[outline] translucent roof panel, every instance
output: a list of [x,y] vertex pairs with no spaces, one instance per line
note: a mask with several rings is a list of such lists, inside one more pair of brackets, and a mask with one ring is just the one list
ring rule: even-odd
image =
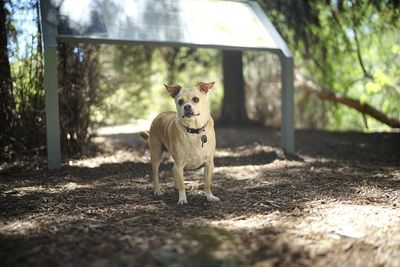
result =
[[253,7],[253,3],[246,1],[202,0],[82,0],[78,1],[70,0],[59,1],[53,0],[49,2],[58,7],[58,38],[71,38],[92,39],[102,41],[128,41],[148,43],[165,43],[187,45],[233,47],[252,48],[277,49],[279,48],[271,35],[265,22]]

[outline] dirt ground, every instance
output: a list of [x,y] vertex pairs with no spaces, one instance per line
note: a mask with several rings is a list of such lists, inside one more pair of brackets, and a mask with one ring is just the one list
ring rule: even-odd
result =
[[177,196],[171,175],[172,161],[166,157],[160,173],[164,196],[153,198],[150,182],[149,152],[145,143],[135,134],[112,134],[93,138],[99,152],[83,158],[65,160],[60,171],[48,171],[43,164],[35,165],[30,162],[0,165],[0,266],[254,266],[258,267],[289,266],[400,266],[400,133],[338,133],[318,131],[296,131],[297,155],[285,155],[279,148],[279,133],[271,129],[255,128],[217,128],[218,144],[213,182],[213,193],[221,198],[221,203],[208,203],[202,193],[202,171],[186,172],[185,180],[189,205],[176,206]]

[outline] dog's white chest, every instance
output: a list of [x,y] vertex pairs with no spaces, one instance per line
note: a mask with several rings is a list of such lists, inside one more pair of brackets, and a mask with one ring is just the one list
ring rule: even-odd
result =
[[[187,141],[183,143],[183,147],[185,156],[184,160],[185,162],[185,170],[193,170],[197,169],[201,167],[213,157],[213,153],[215,144],[214,140],[207,140],[207,142],[204,142],[204,137],[202,143],[201,136],[197,134],[189,137]],[[208,136],[207,139],[211,139]]]

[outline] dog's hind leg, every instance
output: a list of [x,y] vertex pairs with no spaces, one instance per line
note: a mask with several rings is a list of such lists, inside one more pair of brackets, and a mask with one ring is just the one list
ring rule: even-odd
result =
[[154,196],[158,196],[162,195],[161,189],[159,181],[159,168],[162,157],[162,152],[163,154],[162,147],[163,147],[159,139],[153,138],[150,137],[149,144],[151,157],[152,177],[154,189]]

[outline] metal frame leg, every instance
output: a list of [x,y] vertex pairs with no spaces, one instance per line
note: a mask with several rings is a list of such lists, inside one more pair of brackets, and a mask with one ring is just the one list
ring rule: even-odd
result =
[[48,165],[49,169],[57,169],[61,167],[61,159],[60,136],[59,109],[58,89],[57,58],[57,47],[45,47],[44,52],[44,75],[45,97],[46,121],[47,147],[47,151]]
[[292,57],[285,57],[284,55],[280,55],[281,65],[281,124],[281,145],[285,152],[290,153],[295,153],[294,127],[294,65]]

